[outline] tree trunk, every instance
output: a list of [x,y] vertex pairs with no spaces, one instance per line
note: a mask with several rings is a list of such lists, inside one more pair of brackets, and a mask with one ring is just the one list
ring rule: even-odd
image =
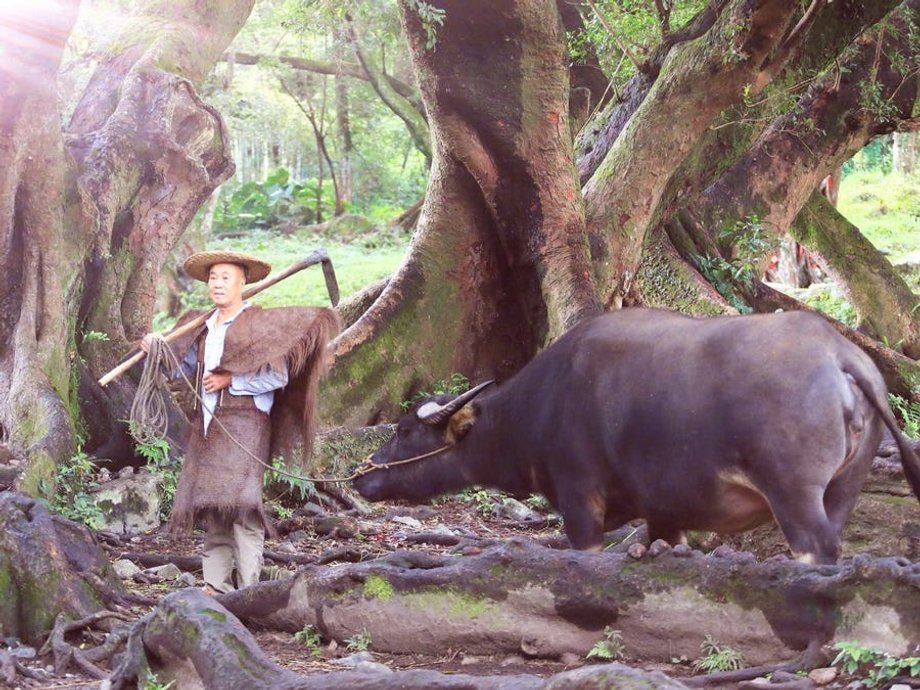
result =
[[[496,7],[494,3],[447,0],[438,3],[452,19],[438,30],[437,50],[425,50],[425,33],[413,9],[403,5],[404,21],[431,126],[434,158],[423,210],[406,261],[368,312],[337,340],[336,361],[322,401],[324,417],[342,423],[367,423],[398,413],[398,404],[435,380],[460,371],[472,380],[510,375],[530,359],[537,350],[585,316],[599,311],[591,275],[567,119],[567,85],[562,24],[554,6],[531,0]],[[465,56],[491,50],[491,73],[484,74],[479,63]]]
[[[701,137],[723,110],[741,101],[743,91],[759,93],[779,71],[787,58],[786,44],[791,40],[786,31],[797,14],[797,6],[780,0],[731,3],[705,35],[671,49],[658,78],[584,188],[588,232],[592,235],[593,259],[598,286],[605,306],[620,307],[631,289],[647,233],[659,220],[659,206],[672,176],[692,152]],[[727,42],[714,40],[715,36],[731,36]]]
[[113,676],[113,690],[142,686],[153,671],[160,682],[176,681],[175,690],[203,687],[213,690],[236,690],[240,688],[258,688],[262,690],[320,690],[344,688],[355,690],[610,690],[643,690],[650,687],[676,690],[686,687],[658,672],[646,672],[615,664],[597,665],[558,674],[546,679],[533,675],[514,675],[478,677],[461,674],[446,675],[426,670],[412,670],[392,673],[340,672],[303,677],[272,662],[261,650],[253,637],[230,612],[214,599],[194,589],[171,594],[148,616],[135,627],[127,654]]
[[122,586],[112,570],[107,558],[86,527],[50,514],[42,504],[26,496],[3,491],[0,495],[0,634],[4,638],[16,638],[29,643],[40,641],[52,628],[59,614],[81,618],[102,609],[106,596],[123,594]]
[[[524,654],[541,658],[558,658],[568,653],[583,657],[600,638],[606,625],[620,631],[627,656],[664,664],[679,655],[696,658],[705,634],[713,634],[722,643],[743,653],[751,665],[788,661],[811,644],[844,639],[880,647],[893,654],[904,653],[920,636],[920,608],[915,595],[920,575],[894,559],[859,558],[838,566],[814,566],[777,558],[759,562],[750,554],[721,547],[715,557],[682,546],[672,549],[656,545],[638,559],[625,553],[603,553],[550,549],[527,540],[515,540],[463,558],[400,551],[377,561],[328,567],[306,566],[292,579],[267,583],[218,597],[220,603],[245,623],[293,633],[312,624],[326,640],[344,641],[363,630],[369,634],[372,649],[392,653],[438,654],[448,647],[476,654]],[[871,620],[885,619],[884,633]]]
[[913,175],[916,166],[917,152],[916,131],[910,131],[908,132],[896,132],[893,134],[892,165],[893,171],[907,175]]
[[[900,120],[910,118],[920,87],[912,59],[898,71],[891,62],[898,53],[910,55],[907,18],[920,7],[920,0],[909,0],[887,17],[886,28],[875,28],[860,36],[840,58],[840,68],[823,75],[800,100],[798,108],[773,123],[746,153],[691,205],[702,227],[715,237],[718,231],[756,215],[761,224],[780,235],[785,234],[826,176],[878,135],[891,131]],[[840,233],[821,239],[839,225],[832,208],[813,199],[808,217],[797,227],[796,238],[812,251],[829,253],[824,258],[851,298],[861,318],[869,323],[877,335],[892,344],[902,342],[905,352],[920,354],[920,316],[912,312],[914,298],[901,277],[852,226],[846,243]],[[884,111],[864,107],[866,84],[874,84],[878,97],[888,103]],[[805,227],[815,227],[815,232],[804,232]]]
[[0,71],[0,390],[0,436],[28,460],[18,485],[29,494],[53,492],[56,461],[71,456],[77,442],[74,425],[76,394],[71,376],[76,300],[79,294],[81,265],[86,254],[86,233],[78,204],[73,167],[64,146],[60,125],[60,108],[55,86],[64,46],[77,15],[79,2],[62,0],[35,7],[0,6],[0,43],[9,57],[15,55],[15,63]]
[[[101,456],[122,457],[133,454],[121,420],[126,418],[136,384],[124,376],[102,391],[93,382],[123,358],[131,344],[150,329],[157,277],[178,240],[204,201],[234,170],[227,134],[219,114],[199,98],[194,86],[203,80],[247,18],[255,0],[165,2],[158,0],[143,7],[105,52],[75,110],[68,128],[68,145],[80,169],[80,182],[90,206],[93,247],[87,267],[78,324],[82,330],[108,333],[108,342],[77,343],[85,368],[82,410],[93,432],[86,447]],[[182,436],[183,416],[174,409],[171,432],[176,439]]]
[[339,166],[337,208],[344,208],[346,204],[350,205],[354,202],[353,195],[352,158],[354,149],[351,132],[349,110],[348,87],[347,82],[342,75],[336,74],[335,79],[336,121],[340,155],[338,161]]

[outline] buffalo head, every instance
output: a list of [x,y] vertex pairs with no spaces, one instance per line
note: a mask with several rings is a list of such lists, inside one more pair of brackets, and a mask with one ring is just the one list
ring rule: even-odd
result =
[[458,443],[471,428],[476,418],[476,412],[469,403],[493,381],[487,381],[458,396],[441,395],[430,397],[398,420],[394,436],[372,455],[364,473],[353,481],[353,485],[364,498],[374,501],[396,499],[423,500],[470,484],[464,471],[464,455]]

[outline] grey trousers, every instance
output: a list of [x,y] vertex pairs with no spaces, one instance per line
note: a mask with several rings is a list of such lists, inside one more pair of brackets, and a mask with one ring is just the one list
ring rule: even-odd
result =
[[[208,526],[202,554],[203,578],[206,583],[219,592],[226,592],[254,584],[259,581],[263,561],[264,527],[256,515],[248,515],[244,520],[231,523],[224,523],[216,520]],[[236,568],[236,587],[231,575]]]

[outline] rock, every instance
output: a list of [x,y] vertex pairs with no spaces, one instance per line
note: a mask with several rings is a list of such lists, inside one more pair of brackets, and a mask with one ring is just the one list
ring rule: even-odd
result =
[[894,684],[889,686],[889,690],[912,690],[912,686],[905,684]]
[[361,651],[343,658],[332,660],[331,663],[335,665],[350,668],[355,668],[359,663],[366,662],[373,662],[374,658],[371,652],[365,651]]
[[391,521],[400,524],[402,524],[415,529],[421,529],[422,525],[420,521],[410,516],[395,516],[391,518]]
[[672,554],[676,557],[681,558],[688,558],[692,556],[694,552],[689,545],[685,544],[679,544],[674,546],[672,550]]
[[127,466],[120,470],[118,474],[119,479],[129,479],[134,475],[135,471],[133,467]]
[[482,659],[481,657],[470,655],[464,655],[461,661],[461,666],[465,666],[474,665],[481,663]]
[[381,663],[370,661],[361,661],[354,667],[355,671],[366,673],[381,674],[388,674],[393,673],[393,670]]
[[808,677],[818,685],[821,686],[826,685],[835,680],[837,676],[837,669],[833,667],[822,668],[814,669],[808,673]]
[[499,662],[499,666],[503,668],[517,664],[524,664],[526,663],[525,659],[521,657],[516,655],[506,657]]
[[507,497],[502,500],[498,510],[500,514],[518,522],[531,522],[543,519],[539,514],[518,500],[510,497]]
[[122,579],[128,579],[141,572],[141,568],[136,565],[133,561],[125,559],[121,559],[113,562],[113,568],[117,576]]
[[168,563],[163,565],[149,568],[143,571],[148,574],[168,580],[172,580],[177,578],[181,575],[181,571],[174,563]]
[[718,558],[724,558],[729,557],[734,554],[734,550],[731,546],[726,544],[722,544],[715,548],[712,552],[711,556]]
[[158,476],[147,472],[141,472],[135,475],[122,476],[125,470],[119,473],[119,479],[108,482],[93,490],[90,494],[94,502],[103,512],[105,519],[102,529],[116,533],[127,534],[146,532],[159,528],[160,524],[160,500],[158,492]]
[[183,572],[176,580],[176,584],[181,587],[195,587],[197,583],[195,576],[187,572]]
[[32,646],[15,646],[8,650],[10,656],[16,659],[33,659],[36,655],[36,649]]
[[627,554],[632,558],[638,560],[642,558],[645,554],[647,552],[647,548],[642,544],[637,542],[630,545],[627,550]]
[[669,543],[661,539],[657,539],[649,546],[648,555],[653,558],[657,557],[669,550],[671,548]]
[[581,665],[584,663],[584,659],[575,653],[569,652],[561,654],[560,659],[561,663],[567,667],[572,667]]

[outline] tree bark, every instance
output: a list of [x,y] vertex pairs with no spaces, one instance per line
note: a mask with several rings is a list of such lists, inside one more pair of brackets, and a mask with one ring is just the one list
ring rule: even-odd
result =
[[252,636],[228,610],[215,600],[196,590],[187,590],[167,596],[153,613],[141,621],[134,630],[128,653],[113,677],[113,690],[142,685],[152,670],[160,682],[177,681],[176,690],[202,686],[211,690],[235,690],[239,688],[258,688],[266,690],[322,690],[336,688],[349,688],[355,690],[611,690],[640,690],[651,687],[677,690],[686,687],[658,672],[646,672],[615,664],[598,665],[561,673],[546,679],[531,675],[477,677],[461,674],[447,675],[425,670],[412,670],[384,674],[376,673],[344,672],[302,677],[273,663],[261,650]]
[[[898,54],[911,56],[907,18],[920,7],[918,0],[908,0],[886,18],[885,27],[876,27],[859,36],[841,56],[838,68],[830,70],[803,95],[796,109],[775,121],[748,151],[695,201],[690,203],[701,224],[713,237],[720,229],[756,215],[764,226],[780,235],[786,233],[828,173],[837,168],[875,137],[893,130],[901,120],[910,118],[920,89],[913,58],[897,70],[893,62]],[[852,226],[844,239],[832,208],[813,198],[806,216],[797,226],[796,238],[810,250],[829,253],[824,260],[849,296],[860,317],[880,337],[891,343],[902,343],[905,352],[912,356],[920,355],[920,318],[913,310],[915,300],[904,280]],[[867,83],[887,106],[866,107],[865,103]]]
[[[80,183],[89,204],[93,244],[87,266],[78,323],[81,330],[108,333],[109,341],[77,344],[85,366],[82,410],[92,431],[86,447],[100,456],[123,458],[133,454],[124,425],[116,420],[126,419],[136,384],[124,376],[103,391],[93,381],[116,365],[134,342],[150,329],[156,283],[164,262],[200,206],[234,170],[226,130],[219,114],[199,98],[196,89],[249,15],[255,0],[166,2],[158,0],[142,7],[106,50],[76,108],[68,128],[68,146],[80,169]],[[175,408],[170,429],[175,439],[182,439],[184,417]]]
[[[4,491],[0,496],[0,636],[17,638],[29,643],[38,642],[51,630],[59,614],[81,618],[102,609],[107,595],[122,595],[123,590],[104,553],[86,527],[50,514],[42,504],[26,496]],[[98,589],[96,582],[104,583],[104,589]]]
[[5,392],[0,401],[0,436],[28,460],[18,485],[27,493],[53,492],[56,460],[71,456],[77,441],[71,412],[76,403],[71,373],[74,307],[80,286],[79,276],[88,237],[83,227],[73,178],[74,170],[64,146],[60,125],[60,110],[55,84],[66,40],[75,21],[79,5],[77,1],[62,0],[37,7],[0,7],[0,41],[13,62],[0,72],[0,388]]
[[[798,7],[776,0],[762,0],[754,3],[733,2],[721,13],[713,26],[704,36],[676,47],[668,55],[658,79],[584,188],[588,231],[592,236],[593,261],[602,301],[608,307],[619,307],[631,288],[647,233],[656,222],[659,203],[673,174],[688,156],[699,138],[725,108],[740,102],[744,87],[757,94],[774,77],[780,66],[769,61],[775,52],[782,56],[788,28],[795,17]],[[714,41],[712,36],[731,36],[729,41]],[[674,121],[682,123],[680,127],[671,127]]]
[[[246,623],[291,632],[313,624],[325,639],[343,641],[365,629],[375,650],[394,653],[437,653],[446,648],[493,654],[521,653],[540,658],[557,658],[567,653],[583,657],[600,638],[606,625],[620,631],[627,656],[666,663],[675,656],[697,657],[706,633],[744,654],[751,665],[788,661],[811,644],[844,639],[880,647],[891,653],[903,654],[920,635],[916,590],[920,576],[906,560],[858,558],[837,566],[814,566],[777,558],[759,562],[750,554],[721,547],[715,557],[684,547],[652,551],[637,559],[625,553],[598,553],[550,549],[526,540],[513,540],[472,556],[461,558],[400,551],[377,561],[328,567],[306,566],[292,579],[267,583],[218,597],[218,602]],[[884,634],[876,621],[886,620]]]
[[[496,7],[493,3],[445,0],[438,5],[453,19],[438,31],[437,50],[426,51],[424,31],[412,9],[403,6],[404,21],[431,126],[434,158],[424,205],[407,259],[369,311],[337,340],[335,364],[322,401],[324,418],[347,423],[375,423],[383,416],[396,416],[400,402],[434,381],[460,371],[472,380],[509,376],[533,356],[538,349],[599,307],[593,286],[567,122],[567,86],[562,25],[554,6],[531,0]],[[479,62],[466,57],[487,50],[495,68],[485,75]]]

